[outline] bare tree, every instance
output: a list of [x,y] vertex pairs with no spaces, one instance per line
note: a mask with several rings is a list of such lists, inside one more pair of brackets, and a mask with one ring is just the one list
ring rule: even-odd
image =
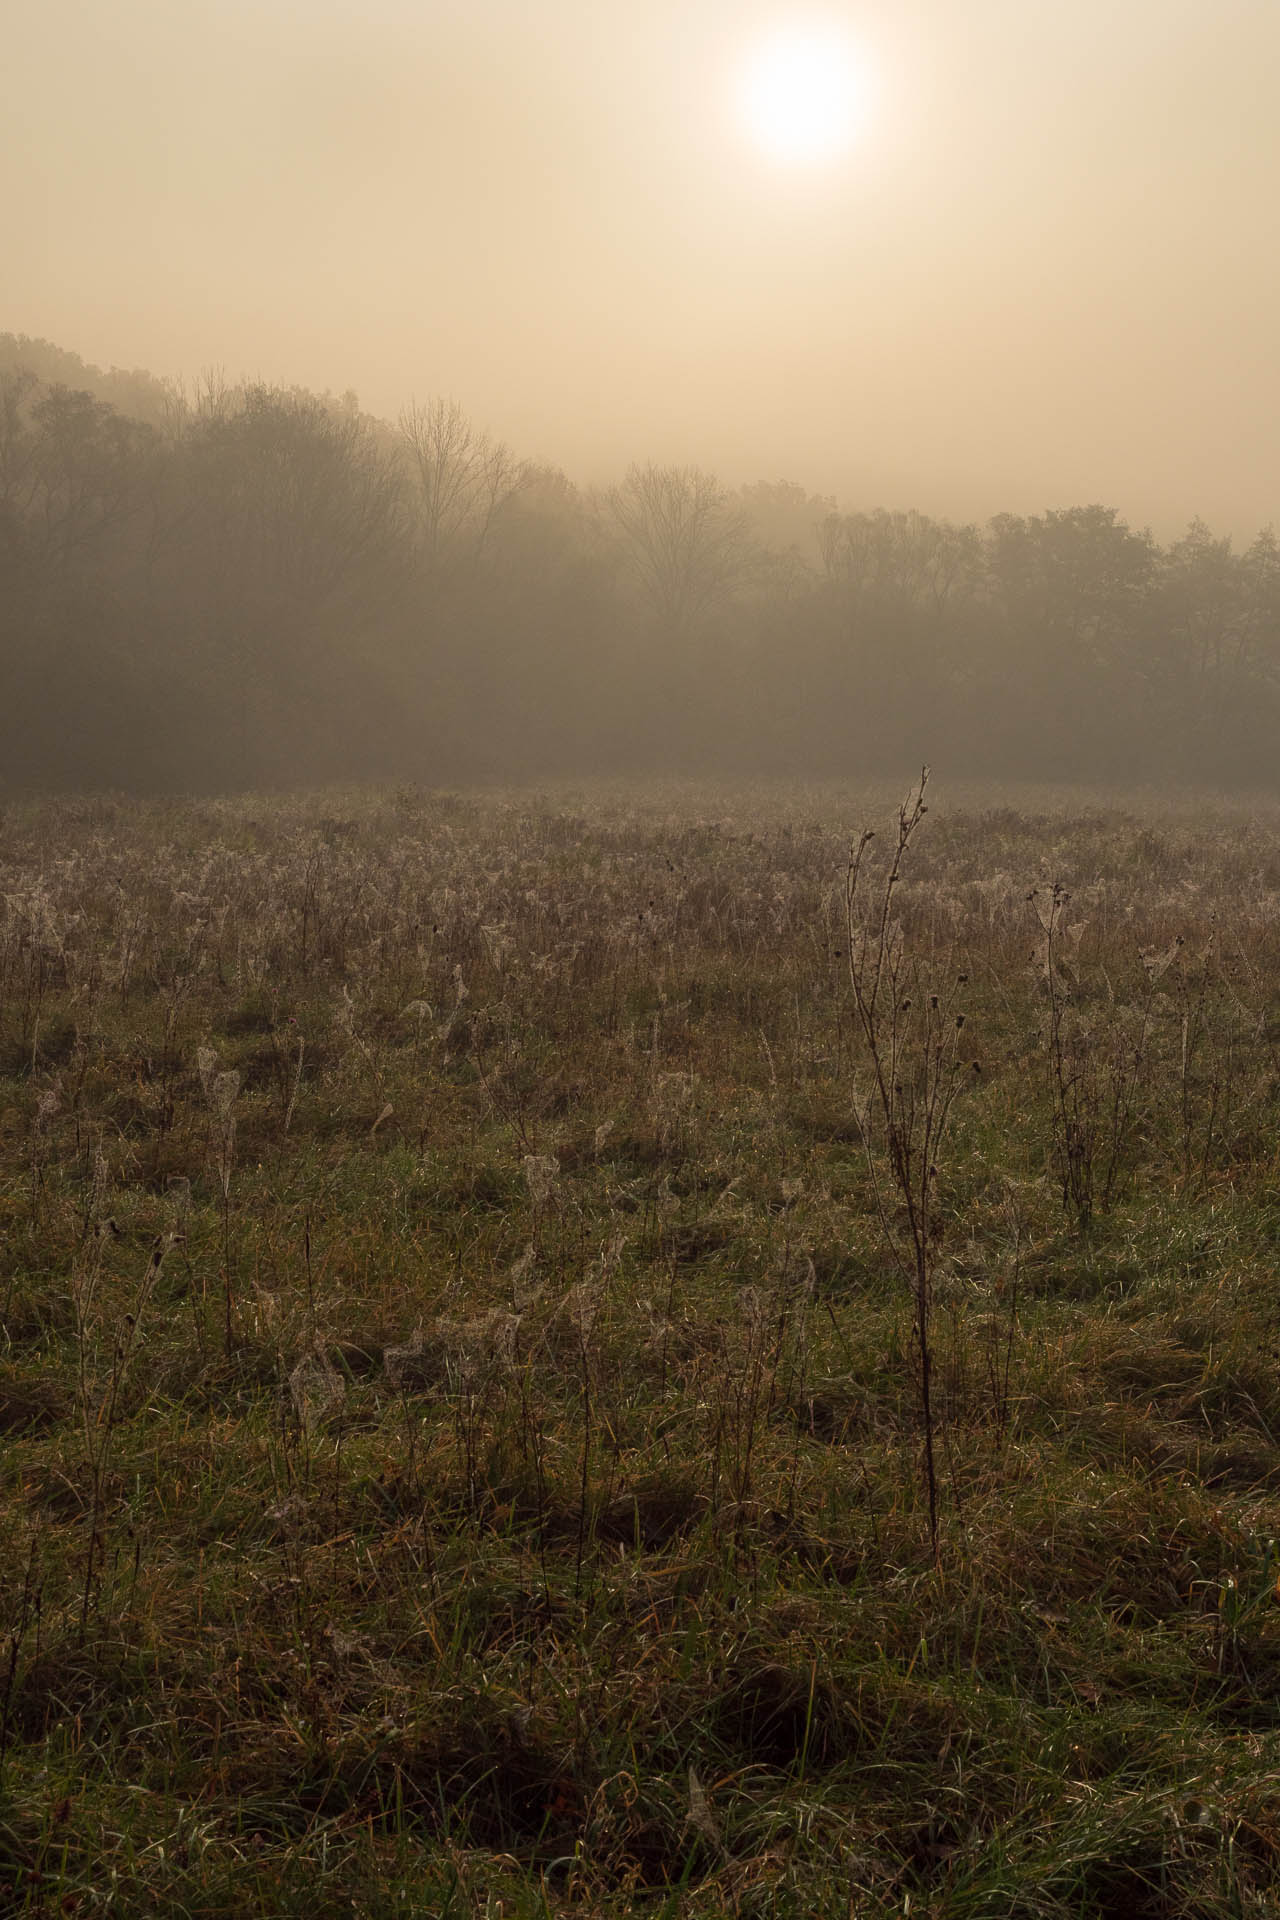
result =
[[20,542],[31,560],[65,579],[74,571],[101,562],[106,554],[117,560],[127,544],[125,531],[153,499],[158,470],[159,442],[153,428],[125,417],[87,392],[57,386],[43,387],[31,375],[21,372],[0,378],[0,520],[6,548],[16,552]]
[[[255,386],[227,390],[215,376],[199,390],[185,440],[187,482],[195,507],[194,534],[215,577],[208,590],[211,600],[218,580],[232,596],[259,601],[274,621],[307,622],[327,605],[345,618],[352,604],[364,605],[372,592],[389,587],[403,536],[403,477],[397,462],[380,447],[367,421],[303,392]],[[190,550],[185,563],[196,565],[197,552]]]
[[31,419],[31,410],[40,388],[34,374],[21,370],[0,373],[0,560],[15,559],[26,544],[26,524],[40,491],[39,441]]
[[932,518],[917,511],[879,511],[827,516],[816,532],[824,572],[847,605],[860,611],[869,606],[921,607],[937,612],[949,603],[970,599],[977,591],[983,576],[983,555],[977,528]]
[[475,558],[483,549],[496,512],[524,483],[526,469],[505,446],[474,426],[455,401],[436,399],[424,404],[414,403],[399,416],[399,431],[416,485],[416,509],[420,537],[428,564],[434,567],[462,551]]
[[674,631],[685,631],[729,596],[745,572],[750,555],[746,516],[715,477],[697,468],[633,464],[621,485],[607,495],[608,510],[623,535],[634,567],[661,621]]

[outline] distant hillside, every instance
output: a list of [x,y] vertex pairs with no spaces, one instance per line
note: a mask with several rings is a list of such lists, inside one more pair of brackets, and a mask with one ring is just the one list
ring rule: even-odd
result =
[[84,361],[79,355],[44,340],[0,331],[0,374],[21,370],[34,374],[42,383],[62,385],[80,391],[86,391],[130,417],[158,426],[166,419],[172,406],[173,392],[169,385],[145,370],[113,368],[107,371]]

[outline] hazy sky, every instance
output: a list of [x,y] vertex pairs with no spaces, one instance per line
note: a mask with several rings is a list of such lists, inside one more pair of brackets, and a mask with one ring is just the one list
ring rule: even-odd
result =
[[[1101,500],[1167,533],[1196,513],[1243,534],[1280,516],[1280,0],[872,0],[823,10],[728,0],[21,0],[4,27],[0,328],[47,337],[92,361],[190,375],[210,367],[357,393],[369,410],[392,415],[411,396],[451,395],[522,454],[561,463],[578,480],[607,478],[633,458],[699,462],[731,480],[791,478],[852,505],[913,505],[961,516]],[[825,10],[857,38],[874,98],[859,132],[834,160],[788,167],[754,145],[733,111],[735,77],[755,33]]]

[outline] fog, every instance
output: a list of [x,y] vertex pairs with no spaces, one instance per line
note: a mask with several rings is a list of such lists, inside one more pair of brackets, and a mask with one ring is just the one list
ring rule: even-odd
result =
[[[612,770],[811,774],[934,763],[956,775],[1254,784],[1276,780],[1280,706],[1280,549],[1276,545],[1280,262],[1270,241],[1279,145],[1280,10],[1262,0],[1130,0],[1126,7],[920,0],[810,11],[750,5],[378,4],[51,0],[10,23],[0,152],[9,178],[0,343],[0,786],[171,789],[378,777],[430,783]],[[743,91],[749,58],[767,97]]]
[[1238,784],[1274,783],[1280,703],[1280,544],[1268,529],[1241,546],[1198,520],[1167,544],[1098,503],[964,523],[914,510],[849,510],[794,483],[758,482],[734,490],[706,468],[632,461],[612,486],[583,490],[557,469],[521,458],[444,397],[413,404],[392,423],[361,412],[355,398],[209,380],[184,393],[140,373],[104,375],[54,345],[0,335],[0,779],[5,787],[217,788],[391,777],[426,783],[586,772],[838,774],[900,767],[928,757],[952,775]]
[[358,395],[375,415],[442,392],[510,443],[587,485],[608,482],[631,460],[704,465],[733,485],[785,476],[850,508],[912,506],[962,519],[1100,498],[1169,536],[1196,514],[1242,538],[1275,517],[1280,259],[1271,243],[1279,150],[1280,11],[1268,0],[1079,0],[1071,7],[1014,0],[877,0],[840,8],[873,79],[866,123],[832,164],[788,170],[751,147],[726,105],[733,71],[756,26],[797,10],[712,0],[702,4],[487,0],[220,0],[47,0],[7,21],[0,155],[7,181],[3,326],[74,349],[90,361],[191,378],[203,370]]

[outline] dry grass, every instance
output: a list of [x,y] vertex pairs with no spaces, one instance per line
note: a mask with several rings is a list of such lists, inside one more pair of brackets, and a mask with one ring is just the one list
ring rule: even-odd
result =
[[[69,801],[9,809],[0,831],[0,1223],[3,1240],[0,1899],[4,1912],[721,1915],[1220,1916],[1269,1913],[1280,1859],[1280,1300],[1276,1297],[1280,863],[1262,818],[1024,795],[1009,803],[938,794],[895,895],[894,917],[921,968],[965,971],[968,1061],[928,1206],[939,1550],[931,1551],[913,1303],[863,1151],[868,1067],[843,952],[847,841],[886,797],[822,791],[610,791],[568,795],[343,795],[197,804]],[[1060,885],[1051,942],[1030,893]]]

